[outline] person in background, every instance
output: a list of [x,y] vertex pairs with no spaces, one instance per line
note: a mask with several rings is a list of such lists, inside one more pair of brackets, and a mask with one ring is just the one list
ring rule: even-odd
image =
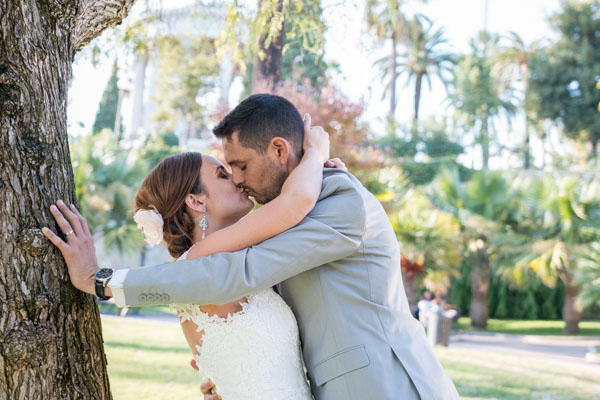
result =
[[432,296],[429,291],[425,291],[423,295],[417,305],[418,309],[418,317],[420,321],[426,329],[427,325],[428,315],[432,309],[433,305]]

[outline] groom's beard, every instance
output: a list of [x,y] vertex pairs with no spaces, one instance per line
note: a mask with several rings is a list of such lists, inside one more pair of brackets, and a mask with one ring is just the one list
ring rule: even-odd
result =
[[259,192],[248,186],[243,186],[255,199],[257,203],[261,204],[265,204],[276,198],[281,193],[281,189],[287,177],[287,172],[281,169],[277,168],[270,169],[270,174],[265,176],[265,180],[267,180],[263,188],[261,188]]

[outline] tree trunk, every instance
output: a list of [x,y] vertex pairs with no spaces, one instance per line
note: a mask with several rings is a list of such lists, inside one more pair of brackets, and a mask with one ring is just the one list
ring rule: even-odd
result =
[[524,153],[524,169],[527,170],[530,168],[531,159],[530,150],[530,133],[529,135],[527,120],[525,123],[525,132]]
[[117,108],[115,114],[115,122],[113,132],[117,136],[119,143],[122,139],[121,126],[121,116],[122,102],[125,95],[125,91],[123,89],[119,89],[119,92],[117,104]]
[[131,125],[129,128],[129,140],[142,140],[146,135],[144,131],[144,124],[145,120],[144,115],[144,97],[146,77],[150,55],[149,49],[145,46],[135,52],[134,72],[135,71],[133,86],[133,94],[132,99],[133,107]]
[[579,331],[579,323],[582,317],[582,311],[577,307],[575,302],[579,292],[579,287],[574,284],[572,275],[568,273],[561,273],[560,277],[565,286],[565,298],[563,306],[563,321],[565,322],[564,333],[567,334],[577,334]]
[[[524,128],[525,132],[524,151],[524,169],[527,170],[530,168],[531,161],[530,144],[529,119],[526,110],[525,112],[525,123]],[[520,67],[521,78],[524,85],[524,89],[525,97],[526,99],[528,91],[529,85],[529,76],[527,62],[520,62],[519,68]],[[525,103],[524,106],[525,109]]]
[[591,143],[592,147],[591,150],[590,159],[594,161],[597,159],[598,148],[598,144],[599,140],[598,139],[594,139]]
[[390,101],[388,117],[388,134],[395,134],[396,126],[395,120],[396,98],[396,85],[398,76],[397,69],[397,37],[395,32],[392,32],[391,42],[392,46],[390,58]]
[[403,283],[405,291],[411,312],[416,304],[416,278],[415,274],[411,274],[405,273],[407,274],[403,274]]
[[482,113],[481,124],[480,143],[482,150],[482,167],[484,170],[488,170],[489,158],[489,144],[490,142],[489,137],[488,116],[487,110]]
[[470,316],[472,326],[480,328],[486,328],[489,316],[488,303],[488,291],[490,283],[490,269],[488,256],[485,249],[481,249],[472,254],[471,277],[471,285],[472,297],[470,309]]
[[544,128],[544,131],[542,137],[542,170],[544,170],[546,165],[546,152],[547,154],[546,148],[546,144],[548,137],[548,133]]
[[120,21],[129,10],[133,0],[69,1],[4,0],[0,5],[0,151],[0,239],[3,244],[0,253],[0,399],[111,399],[98,310],[93,297],[78,291],[69,283],[67,272],[60,252],[42,235],[40,228],[44,226],[56,227],[48,210],[51,203],[59,199],[76,202],[67,138],[66,105],[72,62],[75,52],[107,27]]
[[[281,78],[281,62],[284,39],[284,23],[282,23],[278,36],[269,43],[266,43],[267,35],[263,34],[259,39],[258,51],[254,59],[252,89],[253,93],[262,92],[272,92]],[[277,0],[278,11],[283,10],[283,0]],[[263,0],[259,0],[258,4],[259,10],[263,5]]]
[[390,58],[390,102],[389,115],[395,115],[396,103],[396,86],[398,74],[397,71],[397,38],[395,33],[392,33],[392,40],[391,42],[392,46]]
[[418,126],[419,110],[421,93],[422,85],[423,74],[419,72],[416,76],[415,90],[414,107],[414,116],[412,128],[412,140],[415,141],[419,138],[417,136],[418,132]]

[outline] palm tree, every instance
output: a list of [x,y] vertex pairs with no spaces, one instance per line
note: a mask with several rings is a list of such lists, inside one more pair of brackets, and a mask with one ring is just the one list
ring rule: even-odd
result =
[[498,38],[482,32],[477,39],[471,41],[471,53],[464,56],[459,60],[453,73],[452,91],[449,96],[449,100],[456,110],[456,117],[466,127],[473,130],[478,130],[474,144],[480,144],[482,151],[482,164],[484,170],[488,168],[491,134],[493,130],[493,119],[504,114],[509,121],[515,111],[515,107],[513,103],[512,89],[509,82],[504,77],[493,74],[492,67],[493,58],[488,56],[489,49],[497,46]]
[[426,286],[435,293],[446,294],[450,283],[450,277],[458,274],[456,267],[460,262],[461,258],[460,245],[460,227],[453,215],[442,211],[435,208],[426,196],[413,189],[402,197],[402,207],[396,212],[388,213],[400,245],[402,257],[403,282],[411,307],[415,305],[417,280],[422,277]]
[[[580,185],[575,178],[558,179],[549,177],[542,180],[528,180],[521,183],[529,200],[521,203],[520,207],[524,222],[518,229],[522,235],[521,248],[515,248],[516,255],[513,273],[522,274],[522,270],[533,271],[547,286],[554,286],[559,278],[565,286],[565,300],[562,312],[565,324],[564,333],[573,334],[578,333],[578,326],[583,311],[576,301],[581,291],[576,279],[577,274],[581,283],[581,274],[595,270],[589,266],[598,250],[591,245],[600,241],[600,191],[598,184]],[[590,269],[580,271],[581,266]]]
[[[596,89],[600,90],[600,82],[599,80],[596,84]],[[599,113],[600,111],[600,101],[598,104],[598,108],[597,106]]]
[[398,51],[398,47],[405,28],[405,18],[400,9],[404,2],[403,0],[367,0],[365,11],[365,18],[368,31],[374,33],[379,42],[389,42],[391,46],[391,51],[389,55],[389,62],[387,67],[389,72],[389,81],[385,88],[384,97],[389,97],[388,128],[388,134],[393,134],[395,131],[395,113],[397,100],[396,95],[396,88],[398,76],[397,59]]
[[578,269],[575,272],[575,283],[579,286],[580,290],[576,305],[583,309],[590,306],[596,305],[600,306],[600,243],[594,243],[589,248],[589,252],[585,254]]
[[390,65],[391,59],[386,57],[375,62],[380,66],[384,80],[392,69],[397,67],[396,77],[406,73],[407,77],[406,82],[407,87],[414,79],[414,115],[412,129],[413,140],[416,140],[417,128],[423,80],[425,78],[431,91],[431,77],[436,76],[446,87],[448,83],[447,75],[451,73],[451,69],[455,61],[455,56],[444,48],[447,44],[443,28],[434,29],[434,22],[422,14],[417,14],[414,18],[407,22],[401,42],[405,46],[405,50],[398,55],[394,66]]
[[525,112],[525,136],[523,145],[524,161],[523,169],[529,169],[531,161],[530,148],[530,123],[533,117],[530,113],[529,100],[529,75],[530,75],[528,63],[531,57],[540,48],[540,42],[536,41],[529,45],[515,32],[510,32],[507,38],[510,45],[501,47],[495,58],[495,69],[499,70],[499,74],[506,74],[508,79],[514,81],[516,80],[521,82],[523,86],[523,101],[522,105]]
[[80,204],[82,213],[88,220],[91,229],[101,232],[104,242],[105,249],[109,252],[116,250],[120,255],[143,250],[143,238],[133,220],[133,200],[137,189],[148,170],[146,164],[139,158],[137,153],[124,150],[118,148],[112,132],[106,130],[97,135],[85,138],[76,144],[72,146],[72,153],[77,196]]
[[511,223],[513,205],[515,198],[515,194],[508,183],[499,172],[477,171],[466,184],[461,183],[457,170],[441,170],[433,186],[434,202],[441,208],[453,213],[459,224],[464,250],[464,256],[469,262],[471,270],[470,274],[472,296],[470,310],[471,324],[476,327],[485,328],[489,317],[488,302],[488,293],[494,258],[497,248],[495,241],[495,235],[503,230],[506,225]]

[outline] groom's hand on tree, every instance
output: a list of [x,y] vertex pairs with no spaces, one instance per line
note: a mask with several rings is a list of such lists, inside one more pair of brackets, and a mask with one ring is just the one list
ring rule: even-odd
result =
[[[99,269],[95,251],[94,242],[86,221],[74,206],[67,207],[63,202],[59,200],[56,205],[52,205],[50,210],[56,221],[59,227],[66,236],[66,242],[48,228],[43,228],[42,232],[61,252],[64,258],[68,268],[68,272],[73,285],[78,289],[90,294],[95,294],[95,273]],[[106,287],[104,292],[108,296],[112,296],[110,288]]]
[[213,388],[214,390],[215,386],[212,381],[208,380],[210,379],[206,379],[202,382],[201,386],[201,390],[204,395],[204,400],[222,400],[221,396],[216,393],[213,393]]

